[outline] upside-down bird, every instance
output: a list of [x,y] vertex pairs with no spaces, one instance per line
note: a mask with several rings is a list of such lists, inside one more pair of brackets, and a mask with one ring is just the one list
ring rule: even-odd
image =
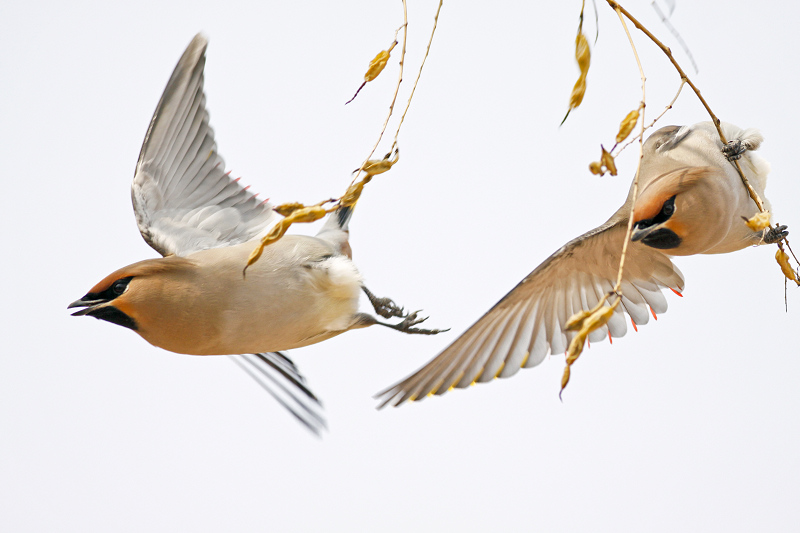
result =
[[621,302],[607,325],[589,334],[589,342],[625,335],[627,328],[624,312],[628,313],[634,326],[648,323],[650,313],[664,313],[668,304],[660,289],[669,288],[680,295],[684,286],[684,278],[669,256],[734,252],[750,245],[775,242],[787,235],[786,226],[753,232],[744,222],[758,212],[731,161],[738,158],[744,173],[769,210],[764,194],[769,164],[754,152],[764,139],[756,129],[743,130],[731,124],[722,124],[723,133],[730,141],[724,146],[712,122],[703,122],[689,126],[668,126],[655,131],[644,144],[639,177],[639,194],[634,203],[632,185],[626,202],[605,223],[567,243],[536,268],[475,323],[434,358],[407,378],[376,394],[384,407],[475,384],[512,376],[521,369],[539,365],[548,353],[563,354],[576,332],[565,330],[566,321],[575,313],[593,308],[615,285],[632,204],[633,229],[628,248],[621,288]]
[[[147,130],[132,183],[132,200],[138,227],[145,241],[164,257],[131,264],[108,275],[68,308],[84,308],[72,314],[90,316],[129,328],[154,345],[173,352],[196,355],[237,355],[235,360],[308,428],[317,433],[326,426],[318,401],[290,359],[278,352],[320,342],[349,330],[380,324],[408,333],[432,334],[439,331],[413,327],[424,319],[405,312],[387,298],[377,298],[367,290],[351,258],[347,227],[353,208],[343,207],[332,213],[316,236],[288,235],[266,247],[260,259],[243,272],[249,256],[279,217],[268,202],[262,201],[229,176],[216,145],[205,104],[203,84],[207,40],[199,33],[189,44],[169,80]],[[363,290],[379,315],[404,319],[391,325],[358,310],[359,295]]]

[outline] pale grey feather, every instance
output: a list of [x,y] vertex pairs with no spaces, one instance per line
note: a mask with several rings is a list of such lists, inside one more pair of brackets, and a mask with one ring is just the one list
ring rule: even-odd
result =
[[[581,309],[590,309],[613,288],[625,235],[627,220],[622,209],[605,224],[568,243],[547,259],[462,335],[427,364],[402,381],[379,393],[384,404],[396,405],[410,399],[421,399],[430,394],[441,394],[452,388],[464,388],[475,382],[484,382],[499,377],[511,377],[522,367],[537,366],[549,353],[562,354],[576,333],[563,328],[571,315]],[[638,243],[629,243],[629,254],[621,289],[623,301],[606,326],[590,335],[590,340],[596,342],[608,337],[622,337],[627,331],[626,311],[638,325],[648,323],[651,308],[656,312],[664,312],[667,303],[659,289],[670,287],[679,292],[683,290],[683,276],[664,253]]]
[[203,73],[207,40],[199,33],[190,43],[173,72],[154,114],[141,150],[132,187],[132,198],[138,226],[146,242],[161,254],[184,256],[200,250],[238,244],[261,236],[278,219],[269,204],[259,200],[226,172],[224,162],[217,149],[205,104],[203,88]]

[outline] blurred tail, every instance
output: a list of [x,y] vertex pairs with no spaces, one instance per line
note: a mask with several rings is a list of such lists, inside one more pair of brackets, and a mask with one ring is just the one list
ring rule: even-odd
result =
[[271,352],[255,354],[245,354],[229,357],[247,373],[277,401],[311,432],[318,436],[327,426],[322,411],[322,406],[319,400],[305,384],[305,379],[291,360],[280,352]]

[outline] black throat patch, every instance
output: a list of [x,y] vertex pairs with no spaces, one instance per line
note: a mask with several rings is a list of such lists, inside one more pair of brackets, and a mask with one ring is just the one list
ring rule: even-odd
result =
[[99,307],[87,313],[90,316],[116,324],[136,331],[139,327],[134,320],[124,313],[115,307],[110,305],[108,306]]
[[665,228],[661,228],[654,231],[643,238],[641,242],[651,247],[659,249],[670,249],[678,247],[682,241],[680,237],[676,233],[669,229]]

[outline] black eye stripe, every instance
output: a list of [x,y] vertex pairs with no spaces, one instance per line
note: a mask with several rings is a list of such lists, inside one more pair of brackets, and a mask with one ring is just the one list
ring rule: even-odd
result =
[[101,299],[107,301],[111,301],[124,293],[133,277],[134,276],[123,278],[117,280],[110,285],[109,288],[98,293],[88,294],[83,298],[94,299]]
[[666,221],[674,214],[675,210],[674,202],[675,202],[676,195],[674,195],[663,204],[660,212],[653,218],[641,220],[637,223],[637,227],[647,227],[656,225]]
[[675,208],[674,204],[676,196],[673,196],[668,200],[663,205],[661,213],[667,216],[667,217],[671,216],[674,212]]

